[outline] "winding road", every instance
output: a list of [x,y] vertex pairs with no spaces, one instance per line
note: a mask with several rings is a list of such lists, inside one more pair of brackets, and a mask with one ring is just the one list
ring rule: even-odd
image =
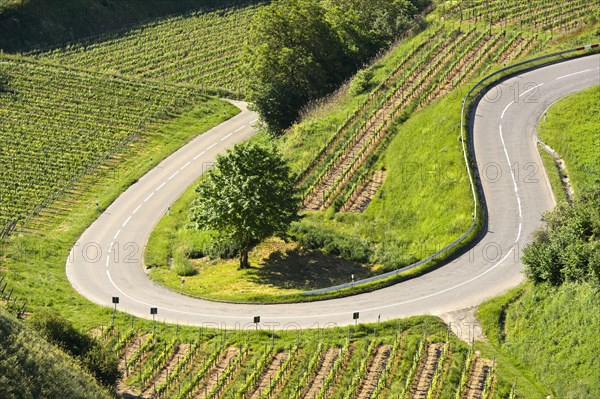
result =
[[229,328],[253,326],[253,316],[261,315],[261,323],[270,328],[281,329],[353,324],[353,312],[360,312],[360,322],[369,322],[422,314],[440,315],[452,311],[471,307],[518,284],[523,278],[519,261],[520,252],[540,223],[541,214],[554,206],[555,202],[535,143],[535,129],[546,109],[555,101],[569,94],[600,84],[600,54],[560,63],[518,75],[492,88],[477,106],[473,129],[473,140],[477,164],[488,210],[488,231],[475,247],[456,260],[426,275],[376,291],[345,298],[309,303],[266,305],[240,305],[214,302],[190,298],[153,283],[144,272],[143,249],[153,228],[172,203],[211,165],[218,153],[254,134],[257,116],[238,104],[243,109],[239,115],[203,134],[162,162],[121,195],[83,234],[73,248],[66,264],[67,275],[72,285],[81,295],[98,304],[112,307],[112,296],[120,297],[118,310],[151,320],[150,307],[158,308],[157,320],[188,325],[225,326]]

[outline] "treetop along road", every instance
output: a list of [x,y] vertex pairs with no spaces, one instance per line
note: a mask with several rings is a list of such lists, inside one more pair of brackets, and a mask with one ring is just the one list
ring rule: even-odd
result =
[[172,203],[211,165],[218,153],[235,143],[247,139],[255,133],[256,114],[248,110],[241,103],[242,113],[198,137],[166,159],[127,190],[85,231],[73,248],[66,264],[68,278],[78,292],[97,304],[112,307],[112,296],[120,296],[119,310],[151,320],[150,308],[158,308],[158,320],[189,325],[254,327],[253,317],[260,315],[262,324],[279,329],[353,324],[353,312],[360,312],[360,321],[367,322],[424,314],[437,315],[471,307],[518,284],[523,278],[519,258],[522,249],[540,223],[541,213],[552,208],[555,202],[535,141],[535,130],[539,120],[550,105],[560,98],[600,83],[600,55],[596,54],[552,65],[520,74],[492,87],[476,106],[473,130],[473,146],[488,213],[488,230],[478,244],[454,261],[427,274],[380,290],[343,298],[314,302],[270,305],[221,303],[193,298],[174,292],[151,281],[144,272],[143,249],[153,228]]

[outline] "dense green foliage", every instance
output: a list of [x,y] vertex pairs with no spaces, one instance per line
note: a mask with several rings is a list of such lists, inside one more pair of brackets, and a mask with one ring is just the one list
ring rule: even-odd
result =
[[202,10],[164,19],[137,27],[127,31],[105,36],[91,38],[51,50],[34,54],[37,59],[59,63],[76,67],[170,82],[190,84],[219,90],[226,97],[243,95],[246,85],[246,80],[242,73],[243,58],[242,54],[250,22],[259,6],[247,1],[240,2],[224,2],[223,8],[212,11]]
[[110,387],[115,388],[121,374],[118,368],[118,360],[114,354],[100,345],[100,343],[88,335],[79,331],[66,319],[57,314],[45,313],[36,313],[31,317],[30,322],[31,327],[37,331],[48,341],[58,346],[64,351],[80,361],[83,366],[102,384]]
[[[547,112],[545,120],[541,122],[538,130],[542,140],[556,151],[566,162],[568,176],[576,191],[592,186],[600,186],[600,164],[597,153],[600,146],[600,136],[598,132],[598,120],[597,116],[600,112],[600,86],[596,86],[565,98],[552,105]],[[554,173],[550,169],[548,173]]]
[[279,133],[297,119],[300,111],[307,103],[335,90],[341,82],[357,70],[359,66],[408,29],[414,15],[430,3],[425,0],[363,1],[279,0],[259,11],[253,22],[248,47],[251,99],[263,119],[273,133]]
[[226,239],[232,240],[239,246],[240,268],[249,268],[248,253],[252,244],[273,235],[285,235],[290,223],[298,218],[298,202],[292,184],[289,167],[275,148],[262,146],[251,142],[236,145],[224,155],[218,155],[215,167],[209,171],[206,178],[202,180],[197,188],[198,198],[192,205],[190,212],[192,221],[198,229],[215,230]]
[[225,7],[247,1],[229,0],[179,0],[175,1],[153,0],[61,0],[0,0],[0,49],[9,52],[25,51],[45,46],[55,45],[113,31],[119,31],[131,26],[173,14]]
[[47,204],[63,191],[72,187],[74,182],[89,173],[91,169],[116,153],[125,151],[131,142],[157,130],[149,127],[172,118],[182,111],[195,105],[208,116],[221,107],[221,102],[210,98],[193,89],[125,79],[59,67],[45,66],[29,62],[6,58],[0,60],[0,74],[4,83],[0,96],[0,169],[0,233],[17,221],[21,222],[35,215],[39,208]]
[[553,210],[544,215],[543,220],[545,224],[541,229],[537,231],[532,242],[525,247],[522,259],[527,277],[535,283],[546,282],[556,286],[568,281],[573,281],[577,282],[586,281],[600,285],[600,187],[593,190],[580,192],[577,199],[571,203],[561,203]]
[[51,399],[68,398],[79,399],[90,398],[107,399],[112,397],[105,388],[101,387],[78,363],[54,346],[42,339],[40,335],[32,331],[0,308],[0,396],[4,399]]

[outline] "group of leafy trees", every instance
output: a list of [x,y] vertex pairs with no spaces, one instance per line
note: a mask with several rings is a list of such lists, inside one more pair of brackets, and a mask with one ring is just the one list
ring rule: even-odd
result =
[[247,48],[249,62],[250,98],[262,118],[268,125],[271,133],[276,134],[288,127],[296,120],[302,107],[311,101],[332,92],[346,79],[377,52],[391,43],[411,26],[419,12],[430,4],[430,0],[279,0],[261,9],[253,21]]
[[600,286],[600,188],[596,187],[581,192],[577,199],[571,203],[561,203],[553,210],[545,214],[543,218],[545,225],[536,232],[534,239],[524,250],[522,260],[526,267],[525,272],[529,279],[536,283],[546,282],[556,286],[560,285],[566,281],[587,281]]

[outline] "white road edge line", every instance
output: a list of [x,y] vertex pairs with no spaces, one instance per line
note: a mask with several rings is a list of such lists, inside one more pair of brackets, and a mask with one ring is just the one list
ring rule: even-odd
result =
[[556,78],[555,80],[560,80],[569,77],[584,73],[595,70],[593,69],[588,69],[586,70],[577,72],[561,76]]
[[529,89],[520,94],[519,97],[521,97],[525,95],[529,92],[544,85],[544,83],[541,83],[537,85],[533,87],[532,87]]
[[504,109],[501,115],[501,118],[499,119],[503,119],[505,114],[508,109],[514,102],[514,100],[510,102]]

